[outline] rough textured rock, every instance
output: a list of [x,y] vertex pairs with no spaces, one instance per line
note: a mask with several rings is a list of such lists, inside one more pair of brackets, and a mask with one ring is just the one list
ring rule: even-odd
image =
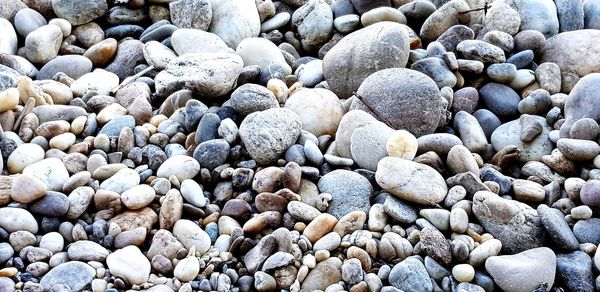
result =
[[408,60],[409,46],[408,35],[404,27],[400,24],[389,22],[381,22],[369,26],[347,35],[330,50],[323,59],[324,76],[333,92],[341,98],[346,98],[352,95],[353,91],[357,90],[363,81],[371,74],[386,68],[404,68]]
[[545,231],[540,218],[536,210],[523,203],[516,201],[504,199],[491,192],[481,191],[475,194],[473,198],[473,213],[487,231],[502,242],[502,250],[507,253],[512,254],[520,252],[529,249],[539,247],[544,245],[546,241]]
[[[385,69],[371,75],[362,83],[357,93],[360,97],[353,100],[351,109],[360,109],[370,113],[378,119],[394,129],[405,129],[418,137],[426,134],[430,134],[434,132],[442,115],[443,106],[440,93],[434,81],[426,75],[416,71],[400,68]],[[396,113],[404,113],[399,115]]]

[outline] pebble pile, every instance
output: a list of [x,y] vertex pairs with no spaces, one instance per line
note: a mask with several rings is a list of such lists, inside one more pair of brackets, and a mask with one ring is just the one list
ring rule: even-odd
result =
[[600,0],[409,0],[0,0],[0,292],[136,291],[170,292],[213,291],[491,292],[600,291]]

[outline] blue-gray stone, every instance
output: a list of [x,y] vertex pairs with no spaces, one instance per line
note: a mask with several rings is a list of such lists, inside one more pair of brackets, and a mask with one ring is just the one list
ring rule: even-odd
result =
[[579,243],[564,217],[564,214],[560,210],[548,207],[547,205],[541,204],[536,208],[541,219],[543,225],[552,240],[562,249],[570,251],[579,249]]
[[589,255],[582,251],[576,251],[566,254],[556,254],[557,265],[557,269],[556,273],[558,282],[561,283],[563,288],[566,288],[566,291],[593,292],[594,290],[594,285],[592,268],[592,260]]
[[302,166],[306,163],[306,159],[304,151],[304,146],[299,144],[295,144],[288,148],[288,149],[285,154],[285,157],[286,161],[291,162],[296,162],[297,164]]
[[178,29],[176,26],[169,24],[165,25],[162,25],[151,31],[150,31],[140,38],[140,42],[141,41],[145,43],[154,40],[154,41],[158,41],[160,42],[168,38],[172,35],[174,31]]
[[202,168],[206,168],[212,170],[217,167],[225,163],[228,157],[230,149],[230,145],[225,140],[221,139],[214,139],[212,140],[206,141],[199,144],[196,148],[193,153],[193,157],[197,160]]
[[121,25],[115,26],[105,30],[105,38],[113,38],[117,40],[123,39],[127,37],[131,37],[135,39],[139,38],[141,34],[144,30],[142,26],[136,25],[127,24],[125,25]]
[[332,195],[332,199],[329,204],[327,212],[338,218],[338,219],[351,212],[361,210],[368,214],[370,207],[370,197],[373,191],[372,185],[366,178],[355,172],[344,170],[335,170],[321,177],[318,183],[318,188],[321,192],[325,192]]
[[388,279],[389,283],[395,287],[404,291],[425,292],[429,292],[433,290],[432,284],[428,274],[423,264],[417,258],[410,257],[395,265],[390,272]]
[[104,125],[98,134],[105,134],[110,137],[115,136],[119,136],[121,129],[127,127],[133,129],[135,126],[135,121],[133,116],[126,115],[128,116],[120,116],[113,119]]
[[29,209],[32,213],[52,217],[60,217],[67,213],[70,205],[68,198],[65,194],[58,192],[50,191],[39,199],[29,205]]
[[195,141],[197,144],[214,139],[218,138],[218,128],[220,124],[220,120],[219,116],[213,113],[207,113],[202,116],[198,125],[195,138]]
[[600,218],[591,218],[586,220],[579,220],[573,227],[573,232],[579,243],[591,243],[595,245],[600,244]]
[[511,189],[512,184],[511,180],[500,172],[493,168],[486,168],[486,169],[482,171],[482,181],[492,181],[498,183],[500,187],[500,195],[507,194]]
[[520,96],[511,88],[503,84],[495,83],[488,83],[479,90],[480,100],[482,100],[484,105],[493,113],[502,119],[507,119],[516,116],[518,113],[518,105],[521,100]]
[[580,30],[584,28],[584,13],[583,0],[554,0],[557,9],[559,24],[559,31],[562,32]]
[[506,60],[506,63],[514,64],[515,65],[517,69],[522,69],[527,67],[530,65],[534,58],[534,52],[531,50],[525,50],[520,52],[513,55]]
[[600,1],[590,0],[586,0],[583,2],[584,16],[584,29],[600,29]]
[[502,123],[496,115],[490,111],[486,109],[479,109],[472,115],[476,118],[484,132],[488,140],[489,141],[494,130],[499,127]]

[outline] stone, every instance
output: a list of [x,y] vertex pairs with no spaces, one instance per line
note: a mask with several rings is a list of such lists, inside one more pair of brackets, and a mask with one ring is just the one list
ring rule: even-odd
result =
[[597,91],[597,81],[600,80],[600,74],[594,73],[586,76],[580,80],[571,92],[564,106],[564,115],[566,119],[560,129],[561,137],[568,137],[568,134],[575,123],[579,120],[585,118],[589,118],[597,121],[600,119],[600,115],[595,111],[599,108],[600,104],[593,98],[595,89]]
[[292,73],[292,69],[287,63],[282,52],[274,43],[264,38],[250,37],[240,41],[236,48],[236,53],[242,58],[244,66],[258,65],[263,70],[268,70],[269,66],[274,65],[281,66],[285,75],[288,75]]
[[327,42],[331,38],[333,31],[333,12],[327,3],[322,1],[310,1],[294,11],[291,19],[292,29],[296,31],[303,49],[309,52],[314,52],[319,50],[321,46]]
[[291,18],[291,14],[287,12],[281,12],[266,20],[261,24],[261,32],[264,33],[279,29],[289,23],[289,22]]
[[0,38],[0,53],[12,55],[16,54],[17,50],[18,42],[17,32],[16,34],[15,29],[10,22],[6,19],[0,17],[0,31],[2,36]]
[[422,291],[424,292],[433,290],[432,283],[424,266],[418,259],[410,257],[394,266],[390,272],[388,279],[389,283],[395,287],[404,291]]
[[123,168],[125,169],[121,169],[109,178],[103,181],[100,185],[100,189],[112,191],[121,194],[125,191],[136,186],[140,183],[140,177],[137,171],[127,168]]
[[44,275],[40,281],[40,283],[44,289],[50,289],[56,285],[64,285],[73,291],[82,290],[92,282],[96,274],[96,270],[91,266],[85,263],[78,261],[69,261],[61,264],[51,269],[48,273]]
[[220,139],[216,139],[203,142],[194,150],[193,156],[199,163],[202,167],[211,170],[225,163],[226,160],[229,154],[230,147],[228,143],[224,140]]
[[416,137],[409,132],[405,130],[398,130],[391,133],[386,142],[386,151],[388,156],[398,157],[403,158],[409,160],[413,160],[416,155],[418,148],[418,141]]
[[344,115],[342,104],[337,96],[332,92],[326,89],[317,88],[311,89],[307,88],[294,92],[285,103],[285,107],[293,111],[299,115],[302,120],[302,129],[308,131],[316,136],[329,135],[335,135],[341,120]]
[[436,41],[442,44],[446,50],[446,51],[450,52],[454,52],[457,45],[461,42],[465,40],[470,40],[474,39],[474,33],[472,29],[467,26],[463,25],[455,25],[449,28],[438,37]]
[[45,195],[48,189],[48,188],[45,182],[32,175],[23,174],[18,176],[13,182],[11,190],[11,198],[17,202],[28,204],[34,201]]
[[[417,137],[434,132],[442,115],[442,102],[439,90],[435,82],[425,75],[419,72],[402,68],[380,70],[364,80],[357,92],[360,97],[353,100],[350,109],[360,109],[370,113],[394,129],[405,129]],[[401,111],[403,115],[396,115]]]
[[208,32],[196,29],[185,29],[181,28],[172,33],[171,39],[171,43],[174,50],[179,56],[191,53],[211,53],[226,52],[231,50],[218,35]]
[[573,232],[580,244],[585,243],[600,244],[600,228],[596,225],[600,223],[600,219],[596,218],[589,218],[591,219],[577,221],[573,227]]
[[89,261],[104,261],[109,254],[108,250],[97,243],[87,240],[81,240],[73,243],[69,246],[67,251],[70,259],[72,260]]
[[492,44],[483,41],[477,40],[464,40],[456,46],[456,50],[466,59],[479,61],[485,63],[502,63],[506,61],[504,53],[502,49]]
[[259,164],[267,164],[274,161],[288,149],[296,140],[300,134],[302,124],[301,119],[295,112],[285,108],[276,108],[250,114],[242,121],[239,130],[240,137],[251,157]]
[[329,203],[329,207],[327,212],[337,217],[338,219],[353,211],[358,210],[368,213],[370,206],[370,199],[373,189],[369,181],[358,173],[345,170],[335,170],[321,177],[318,184],[319,191],[331,194],[332,199]]
[[115,55],[117,51],[117,47],[118,43],[114,38],[108,38],[97,43],[93,45],[85,52],[83,56],[89,59],[95,66],[100,67],[104,67],[110,63]]
[[377,165],[380,160],[388,155],[387,153],[386,144],[393,131],[390,127],[383,123],[378,121],[370,121],[353,131],[351,139],[351,150],[352,158],[359,167],[373,171],[377,170]]
[[375,177],[378,184],[385,190],[401,199],[420,204],[429,205],[433,205],[442,201],[446,195],[448,190],[443,177],[434,169],[429,166],[419,163],[395,157],[386,157],[379,162]]
[[552,1],[525,1],[503,0],[502,2],[507,4],[517,11],[521,19],[521,23],[520,30],[536,30],[541,32],[548,38],[558,33],[559,29],[559,20],[557,16],[557,11],[556,7]]
[[464,13],[470,9],[469,5],[464,0],[459,0],[457,1],[451,1],[446,3],[440,7],[427,18],[421,27],[419,35],[425,42],[430,42],[435,40],[451,27],[460,24],[465,24],[470,23],[471,15]]
[[171,20],[173,24],[180,28],[188,28],[206,31],[209,27],[212,19],[212,10],[211,1],[205,0],[180,0],[169,3],[169,8]]
[[341,269],[343,262],[338,258],[332,257],[318,263],[315,268],[310,271],[302,283],[301,288],[311,291],[318,290],[323,290],[332,284],[337,283],[342,280]]
[[[563,32],[547,40],[544,52],[540,59],[541,63],[550,62],[557,64],[560,68],[563,82],[561,92],[569,93],[575,84],[581,78],[591,73],[595,73],[600,72],[600,59],[594,57],[594,52],[599,51],[595,43],[588,41],[592,38],[594,38],[600,35],[597,30],[579,30],[577,31]],[[585,57],[577,52],[586,52]],[[590,53],[589,58],[586,58],[587,53]]]
[[472,211],[475,216],[487,231],[502,242],[502,250],[507,253],[512,254],[544,245],[546,240],[544,227],[538,212],[527,205],[516,201],[504,199],[491,192],[481,191],[474,194]]
[[501,125],[492,133],[490,141],[496,151],[499,151],[509,145],[515,145],[520,150],[519,157],[518,155],[520,161],[536,161],[540,160],[542,156],[550,154],[554,148],[553,143],[549,140],[548,135],[551,130],[551,128],[543,117],[537,116],[533,116],[543,127],[543,131],[530,142],[525,143],[520,139],[521,133],[521,125],[519,120],[515,120]]
[[66,56],[59,56],[53,59],[44,65],[40,70],[36,76],[36,79],[40,80],[51,79],[58,73],[60,72],[64,73],[70,77],[74,79],[78,79],[85,74],[91,72],[93,65],[91,61],[87,58],[82,56],[72,55]]
[[335,144],[335,149],[338,155],[342,157],[348,158],[352,158],[351,149],[351,136],[355,129],[365,124],[370,121],[377,121],[372,115],[360,110],[351,110],[343,116],[339,123],[335,136],[336,137]]
[[244,84],[236,89],[231,95],[230,101],[233,109],[243,115],[247,115],[251,113],[266,110],[272,108],[278,108],[279,104],[274,94],[265,87],[255,84]]
[[347,98],[352,95],[369,75],[386,68],[402,68],[406,66],[409,48],[408,35],[404,27],[400,24],[388,22],[380,22],[354,32],[346,36],[327,52],[323,60],[323,74],[333,92],[340,98]]
[[84,75],[71,84],[70,88],[75,96],[82,96],[90,89],[95,89],[99,94],[104,95],[109,95],[112,90],[119,85],[119,77],[115,74],[102,69],[96,69],[92,72]]
[[594,289],[592,266],[592,260],[589,255],[582,251],[574,251],[567,254],[557,254],[556,257],[557,268],[556,278],[557,282],[561,283],[568,289],[572,291],[593,291]]
[[48,158],[43,160],[30,164],[23,169],[23,174],[29,175],[33,176],[42,181],[48,186],[48,190],[55,191],[62,191],[62,187],[69,177],[69,174],[65,166],[62,161],[57,158]]
[[182,243],[185,248],[190,249],[193,247],[195,248],[197,254],[201,255],[205,253],[210,249],[211,245],[211,240],[207,233],[203,230],[195,223],[188,220],[183,219],[178,221],[177,221],[173,227],[173,235]]
[[24,209],[9,207],[0,208],[0,228],[2,228],[8,232],[23,231],[28,231],[34,234],[36,234],[38,230],[38,223],[30,212]]
[[16,148],[9,156],[6,163],[9,173],[20,173],[29,165],[40,161],[44,159],[45,153],[42,147],[36,144],[30,143],[25,143]]
[[52,0],[52,7],[54,12],[58,17],[66,19],[73,25],[81,25],[89,22],[106,14],[108,10],[108,4],[106,0],[93,0],[84,2],[72,0]]
[[411,65],[411,69],[418,71],[428,76],[435,81],[438,88],[449,87],[454,87],[457,81],[456,77],[450,69],[443,59],[435,57],[430,57],[423,59],[416,62]]
[[580,191],[580,198],[581,202],[588,206],[593,207],[600,206],[600,180],[589,180],[583,186]]
[[243,60],[238,55],[229,53],[218,53],[212,54],[198,53],[183,55],[169,62],[165,70],[156,75],[155,79],[157,95],[166,96],[180,89],[187,89],[200,92],[205,96],[212,97],[217,97],[227,94],[233,87],[242,68]]
[[566,138],[562,138],[557,141],[557,149],[567,158],[574,161],[584,161],[591,160],[599,154],[600,154],[600,145],[593,141]]
[[139,185],[125,191],[121,195],[121,201],[128,209],[133,210],[140,209],[147,206],[155,199],[156,193],[154,189],[148,185]]
[[61,29],[57,26],[53,25],[45,25],[28,34],[25,43],[25,54],[28,60],[37,64],[44,64],[55,58],[58,54],[63,37]]
[[211,1],[212,11],[212,20],[208,31],[217,34],[230,48],[236,48],[241,41],[250,37],[255,37],[259,35],[261,26],[260,19],[255,3],[251,1],[239,0],[232,1]]
[[200,171],[200,165],[197,160],[192,157],[187,156],[183,155],[177,155],[167,159],[157,170],[157,176],[160,177],[166,178],[168,179],[171,175],[175,175],[179,180],[181,182],[187,179],[194,178]]
[[571,251],[579,249],[579,243],[575,237],[563,215],[559,210],[551,208],[545,205],[539,205],[537,208],[538,213],[545,228],[548,233],[553,240],[560,248]]
[[127,247],[117,250],[112,253],[106,258],[106,262],[108,269],[112,275],[125,278],[130,285],[142,284],[148,281],[151,269],[151,266],[149,261],[142,253],[138,247],[134,246],[127,246]]
[[166,68],[167,64],[178,56],[171,49],[156,41],[149,41],[144,45],[143,50],[143,54],[144,58],[148,64],[154,66],[154,68],[158,70],[162,70]]
[[513,255],[494,256],[487,259],[485,266],[486,270],[491,276],[499,287],[505,291],[533,291],[542,285],[549,287],[553,286],[555,278],[556,263],[557,259],[554,253],[551,249],[545,247],[541,247],[523,251],[523,252]]
[[490,32],[495,30],[504,32],[514,36],[519,32],[519,28],[521,24],[521,19],[518,12],[505,3],[500,2],[495,5],[487,12],[485,22],[485,26]]
[[477,153],[484,151],[487,145],[487,139],[484,132],[476,118],[467,112],[461,111],[456,114],[454,118],[454,127],[459,133],[461,140],[463,144],[468,150],[472,152]]
[[26,38],[29,33],[47,24],[47,22],[43,15],[38,12],[34,10],[29,8],[25,8],[18,11],[14,18],[15,28],[21,36]]
[[327,213],[324,213],[319,215],[308,224],[304,230],[303,234],[311,243],[315,242],[326,234],[333,230],[333,229],[338,222],[337,218]]
[[442,233],[435,228],[431,227],[426,227],[421,230],[420,235],[421,240],[420,241],[422,250],[429,256],[435,260],[445,265],[449,265],[452,259],[452,254],[448,242]]

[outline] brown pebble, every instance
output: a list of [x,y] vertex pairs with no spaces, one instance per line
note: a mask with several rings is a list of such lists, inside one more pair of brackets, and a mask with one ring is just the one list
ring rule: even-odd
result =
[[304,230],[303,234],[313,243],[314,243],[320,238],[326,234],[332,231],[338,221],[337,218],[329,214],[325,213],[316,217],[313,221],[308,224]]

